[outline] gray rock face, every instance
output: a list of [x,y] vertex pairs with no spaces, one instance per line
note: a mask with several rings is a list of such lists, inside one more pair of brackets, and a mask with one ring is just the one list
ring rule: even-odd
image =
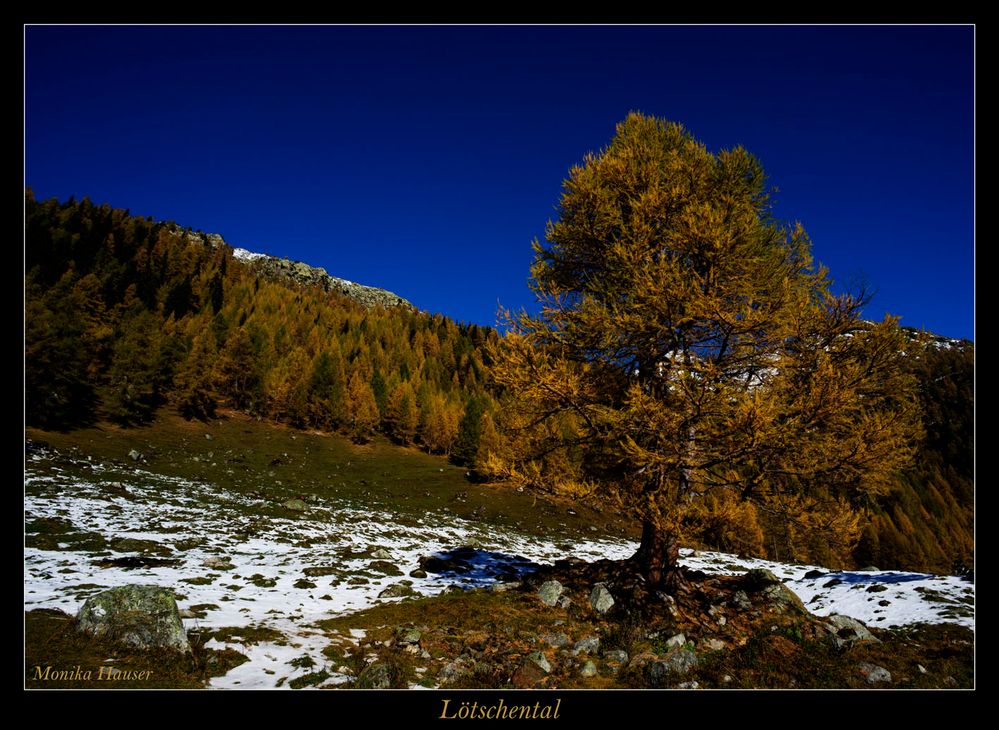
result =
[[740,590],[735,592],[731,600],[731,605],[736,608],[746,611],[752,609],[752,603],[745,591]]
[[604,583],[599,583],[594,586],[590,596],[590,604],[597,613],[603,615],[607,613],[613,606],[615,602],[613,597]]
[[629,660],[629,656],[626,650],[620,649],[616,649],[612,650],[604,651],[604,659],[609,662],[614,662],[622,664],[627,664]]
[[544,642],[554,647],[559,648],[564,647],[568,644],[569,640],[567,635],[563,633],[547,633],[541,635],[539,638]]
[[533,652],[527,656],[527,660],[533,663],[546,673],[550,673],[552,669],[551,664],[542,652]]
[[559,599],[562,595],[564,588],[561,583],[555,580],[551,580],[543,583],[540,588],[538,594],[539,598],[545,605],[553,607],[558,604]]
[[679,648],[683,647],[687,640],[683,633],[678,633],[667,640],[665,644],[668,649]]
[[880,640],[875,637],[864,624],[850,617],[836,614],[826,617],[826,626],[830,631],[829,641],[837,648],[843,648],[851,646],[858,642],[869,642],[880,643]]
[[317,287],[329,292],[334,292],[352,298],[368,308],[377,306],[416,309],[408,301],[389,291],[359,284],[346,280],[331,276],[323,268],[310,266],[306,263],[266,256],[262,256],[248,265],[270,279],[286,279],[305,286]]
[[585,653],[588,654],[596,653],[599,648],[600,642],[598,637],[590,636],[577,641],[573,648],[573,654],[577,655]]
[[891,675],[889,671],[882,667],[865,662],[858,665],[858,667],[865,677],[867,682],[871,684],[875,684],[885,682],[891,682]]
[[191,650],[179,613],[175,598],[170,590],[154,585],[126,585],[102,592],[88,599],[78,613],[78,630],[113,642],[139,648],[165,647],[184,652]]
[[756,593],[778,613],[782,613],[786,610],[805,612],[805,608],[799,597],[789,589],[770,571],[766,569],[756,568],[748,571],[742,578],[743,585],[750,591]]
[[645,665],[645,677],[651,687],[663,687],[671,675],[684,675],[697,665],[697,657],[691,650],[683,649],[672,653],[665,660],[650,662]]
[[391,671],[387,665],[379,663],[373,663],[364,668],[358,677],[356,684],[357,687],[363,689],[390,689],[392,686]]
[[[328,291],[333,291],[352,298],[369,308],[376,306],[392,307],[399,306],[415,310],[412,304],[398,296],[385,290],[358,284],[331,276],[322,268],[310,266],[304,263],[250,252],[237,250],[234,257],[252,270],[272,279],[284,279],[306,286],[316,286]],[[213,250],[228,246],[223,237],[217,234],[195,232],[176,227],[173,232]]]
[[397,639],[397,643],[400,645],[418,645],[422,637],[422,632],[415,628],[409,628],[401,627],[396,631]]

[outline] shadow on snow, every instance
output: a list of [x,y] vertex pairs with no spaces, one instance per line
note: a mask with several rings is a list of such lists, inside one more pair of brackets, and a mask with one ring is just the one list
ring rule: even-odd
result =
[[421,567],[426,571],[454,581],[462,588],[476,588],[496,583],[517,581],[526,575],[539,569],[541,565],[521,556],[477,549],[469,546],[462,546],[445,551],[441,551],[420,559]]

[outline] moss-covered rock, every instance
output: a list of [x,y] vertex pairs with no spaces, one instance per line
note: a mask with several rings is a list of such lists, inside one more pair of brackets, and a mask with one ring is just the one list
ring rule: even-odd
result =
[[137,648],[165,647],[188,653],[191,649],[178,610],[173,593],[168,589],[150,585],[126,585],[102,592],[86,600],[78,615],[78,629],[93,636]]

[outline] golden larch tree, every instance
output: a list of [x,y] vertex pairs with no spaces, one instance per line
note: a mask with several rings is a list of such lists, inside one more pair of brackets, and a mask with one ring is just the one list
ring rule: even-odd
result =
[[[839,511],[887,488],[894,473],[910,460],[919,423],[912,382],[900,366],[906,340],[893,317],[876,324],[861,319],[864,294],[834,294],[826,270],[813,264],[809,240],[801,225],[786,225],[773,218],[764,172],[758,160],[741,147],[713,154],[678,124],[632,112],[618,127],[610,145],[571,170],[544,244],[535,241],[531,283],[541,305],[537,314],[507,315],[507,335],[492,350],[494,378],[510,397],[511,421],[536,430],[557,419],[575,426],[546,429],[581,456],[585,477],[611,493],[643,523],[643,537],[635,558],[649,584],[671,588],[682,578],[677,562],[686,519],[707,494],[724,492],[794,519],[804,512]],[[536,442],[553,449],[550,438]]]

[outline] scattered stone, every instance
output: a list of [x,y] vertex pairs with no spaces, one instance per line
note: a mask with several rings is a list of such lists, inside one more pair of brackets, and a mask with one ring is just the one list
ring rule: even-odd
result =
[[304,574],[309,577],[319,577],[337,574],[340,572],[339,569],[333,566],[311,566],[303,569]]
[[700,686],[698,682],[695,680],[693,681],[678,683],[677,688],[680,689],[698,689]]
[[567,596],[563,596],[559,599],[558,606],[563,609],[568,609],[572,604],[572,600]]
[[958,683],[954,677],[950,675],[948,675],[943,678],[942,682],[945,686],[952,687],[957,687]]
[[169,590],[158,586],[146,585],[126,585],[104,591],[87,599],[78,614],[78,630],[96,637],[139,648],[165,647],[188,653],[191,649],[173,593]]
[[525,660],[512,675],[511,681],[514,686],[519,689],[527,689],[537,687],[540,682],[546,676],[546,672],[536,663],[529,660]]
[[676,601],[673,596],[661,591],[657,591],[654,595],[665,603],[666,610],[672,617],[676,618],[678,615],[678,611]]
[[311,589],[316,588],[316,584],[304,578],[300,578],[292,585],[296,588],[301,589]]
[[859,572],[880,572],[879,568],[871,565],[859,568]]
[[470,677],[472,674],[471,669],[475,662],[469,657],[465,656],[461,656],[443,667],[439,675],[439,680],[442,685],[452,684],[464,678]]
[[826,575],[826,573],[820,570],[810,570],[804,574],[803,578],[809,580],[816,579],[822,577]]
[[721,680],[722,682],[727,684],[732,682],[734,677],[730,676],[732,675],[724,674]]
[[152,540],[145,540],[130,538],[115,538],[108,545],[110,549],[116,552],[132,552],[153,553],[161,555],[168,555],[172,554],[172,550],[168,547]]
[[880,584],[873,584],[866,588],[866,592],[872,593],[883,592],[888,590],[887,586]]
[[142,457],[142,454],[138,451],[132,448],[128,454],[130,459],[135,462],[139,461]]
[[837,648],[849,647],[858,642],[880,642],[868,629],[865,625],[853,618],[837,614],[832,614],[826,618],[826,625],[830,630],[829,641]]
[[212,441],[213,439],[213,437],[211,433],[205,433],[205,439],[208,441]]
[[886,607],[890,605],[891,605],[891,601],[886,599],[881,599],[883,600],[878,601],[878,605],[882,607]]
[[822,585],[823,588],[830,588],[839,585],[843,583],[843,581],[837,578],[833,578]]
[[667,659],[648,663],[645,667],[644,673],[649,685],[653,687],[661,687],[665,686],[670,675],[684,675],[697,665],[697,657],[691,650],[683,649],[671,654]]
[[389,667],[385,664],[375,662],[365,667],[360,674],[356,682],[357,687],[363,689],[390,689],[392,685],[391,673]]
[[573,648],[573,655],[586,654],[591,654],[595,653],[599,650],[600,642],[599,638],[594,636],[588,636],[577,641]]
[[551,580],[543,583],[540,588],[538,594],[539,598],[545,605],[553,607],[557,605],[560,598],[564,592],[564,588],[561,583],[555,580]]
[[721,640],[714,638],[701,640],[700,645],[702,649],[712,651],[720,651],[726,649],[726,644]]
[[428,574],[425,570],[419,568],[414,570],[409,573],[410,577],[421,579],[426,578]]
[[376,560],[370,562],[367,566],[371,569],[386,575],[395,576],[400,576],[404,573],[396,566],[394,564],[384,560]]
[[286,508],[293,511],[307,511],[307,505],[303,500],[295,498],[296,499],[290,499],[284,502],[283,505]]
[[859,664],[858,667],[866,679],[867,683],[874,684],[884,682],[891,682],[891,675],[888,670],[880,666],[864,662]]
[[735,592],[731,600],[731,605],[738,609],[746,611],[752,609],[752,603],[745,591],[740,590]]
[[379,548],[371,553],[371,557],[378,559],[391,560],[393,556],[389,551],[383,548]]
[[587,678],[595,676],[598,674],[597,665],[591,660],[587,660],[580,671],[580,676]]
[[642,668],[646,666],[651,662],[659,661],[660,657],[650,652],[642,652],[632,657],[628,664],[629,668]]
[[409,628],[401,627],[396,630],[397,643],[402,646],[411,645],[418,645],[422,637],[422,632],[415,628]]
[[755,592],[763,589],[770,585],[779,584],[781,582],[770,570],[762,568],[756,568],[748,570],[743,576],[742,579],[743,584],[750,590]]
[[187,609],[179,609],[178,613],[181,619],[190,619],[204,617],[191,610]]
[[527,656],[527,660],[535,664],[544,671],[545,674],[551,673],[552,669],[551,664],[542,652],[538,651],[537,652],[533,652]]
[[554,647],[559,648],[567,646],[569,642],[568,636],[563,633],[547,633],[540,636],[540,640]]
[[230,557],[225,556],[223,557],[210,557],[202,562],[202,566],[217,570],[233,570],[235,566],[232,565]]
[[605,660],[609,662],[613,662],[623,664],[627,664],[629,660],[629,654],[624,650],[620,649],[606,650],[603,655]]
[[386,598],[407,597],[420,595],[419,593],[409,586],[400,583],[396,583],[388,586],[378,594],[378,598]]
[[615,602],[613,597],[604,583],[597,583],[591,592],[590,597],[590,603],[593,608],[598,614],[605,615],[613,606]]
[[678,648],[683,647],[686,643],[687,640],[683,633],[678,633],[668,639],[665,643],[666,649]]
[[928,671],[923,665],[919,664],[917,664],[917,668],[920,673],[925,675],[929,672]]
[[518,581],[507,581],[505,582],[498,582],[491,585],[490,590],[494,592],[504,592],[521,587],[522,583]]

